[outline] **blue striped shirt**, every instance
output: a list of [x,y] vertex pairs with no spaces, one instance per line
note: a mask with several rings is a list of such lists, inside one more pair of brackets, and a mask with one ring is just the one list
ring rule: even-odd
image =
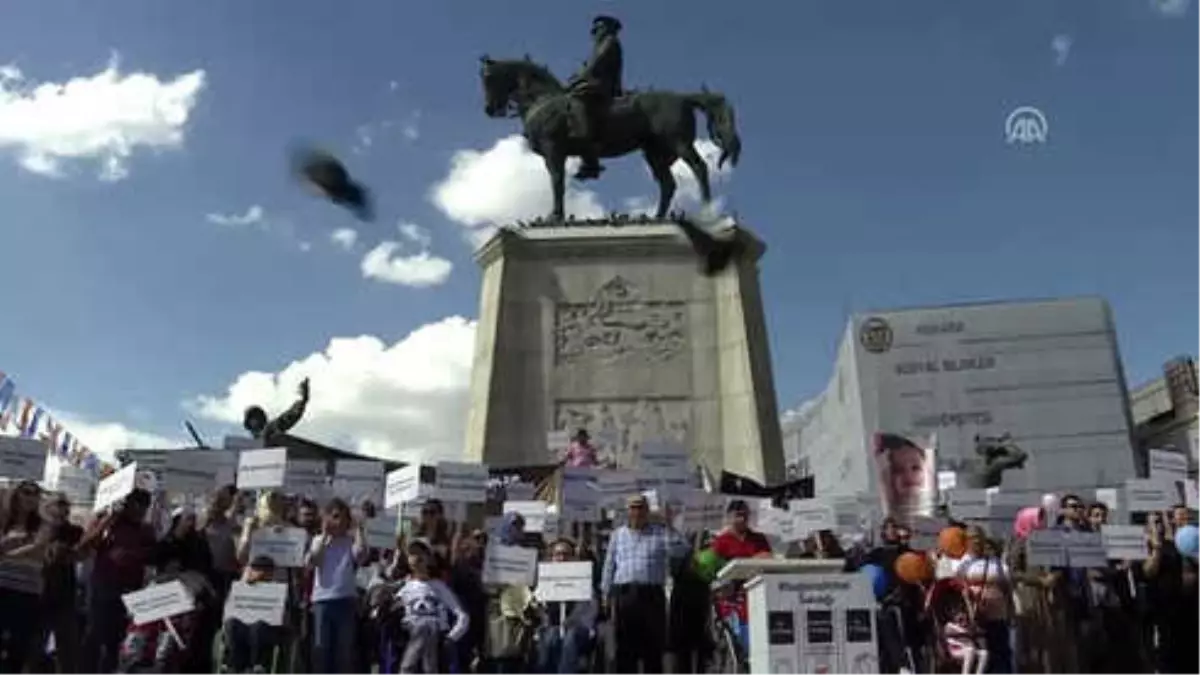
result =
[[611,536],[606,554],[601,581],[601,589],[604,596],[608,596],[613,587],[625,584],[641,584],[665,586],[671,562],[684,557],[690,552],[690,546],[681,534],[660,524],[649,524],[639,531],[626,526],[619,527]]

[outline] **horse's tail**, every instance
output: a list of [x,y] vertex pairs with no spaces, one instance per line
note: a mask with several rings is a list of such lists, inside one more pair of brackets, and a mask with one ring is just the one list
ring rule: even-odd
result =
[[686,96],[689,103],[703,111],[707,119],[707,126],[709,137],[721,150],[718,162],[719,168],[728,160],[733,167],[737,165],[741,151],[741,141],[737,131],[734,110],[723,94],[704,91]]

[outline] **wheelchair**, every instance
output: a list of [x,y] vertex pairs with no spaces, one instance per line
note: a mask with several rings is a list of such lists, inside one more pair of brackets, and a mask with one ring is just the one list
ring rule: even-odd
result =
[[[213,662],[217,673],[230,674],[235,672],[229,661],[229,650],[225,624],[223,623],[217,632],[212,646]],[[269,667],[263,672],[272,673],[288,672],[286,653],[288,649],[287,639],[292,634],[284,628],[283,633],[284,639],[273,648],[269,661]],[[250,672],[259,672],[258,666],[254,666]]]

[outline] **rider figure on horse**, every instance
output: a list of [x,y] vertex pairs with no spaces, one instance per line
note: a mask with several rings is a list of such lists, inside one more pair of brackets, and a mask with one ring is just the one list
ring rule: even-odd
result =
[[599,177],[604,168],[598,161],[602,151],[602,122],[615,99],[623,94],[622,81],[623,60],[622,49],[618,36],[622,26],[619,20],[610,16],[601,15],[594,18],[592,24],[593,52],[581,71],[574,76],[568,84],[571,94],[580,101],[581,112],[577,119],[580,135],[583,140],[582,163],[575,177],[580,180],[594,179]]

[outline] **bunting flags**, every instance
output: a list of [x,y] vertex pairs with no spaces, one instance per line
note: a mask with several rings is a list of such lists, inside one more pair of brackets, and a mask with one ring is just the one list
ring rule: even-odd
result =
[[15,435],[26,438],[36,438],[45,442],[49,453],[60,459],[90,472],[98,479],[112,472],[115,467],[103,461],[76,437],[53,418],[46,409],[31,399],[17,395],[15,382],[0,370],[0,435]]

